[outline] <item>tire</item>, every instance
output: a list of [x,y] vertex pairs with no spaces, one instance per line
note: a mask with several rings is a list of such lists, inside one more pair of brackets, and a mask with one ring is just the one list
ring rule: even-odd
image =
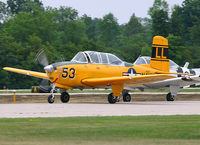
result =
[[130,102],[131,100],[131,95],[129,93],[125,93],[123,96],[123,101],[126,102]]
[[61,93],[60,99],[62,103],[66,103],[69,102],[70,96],[67,92],[62,92],[64,93]]
[[108,101],[111,105],[112,104],[116,103],[117,99],[116,101],[116,97],[113,96],[113,93],[110,93],[108,96]]
[[54,99],[52,95],[48,96],[48,103],[52,104],[53,102],[54,104]]
[[174,101],[174,97],[175,96],[171,95],[171,93],[168,93],[166,97],[166,100],[169,101]]

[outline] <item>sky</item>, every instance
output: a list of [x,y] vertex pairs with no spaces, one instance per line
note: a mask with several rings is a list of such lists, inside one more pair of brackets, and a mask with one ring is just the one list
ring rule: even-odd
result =
[[[80,16],[84,15],[82,14],[86,14],[89,16],[93,17],[101,18],[105,15],[111,12],[117,18],[119,23],[121,24],[126,23],[130,20],[129,19],[134,12],[137,17],[149,17],[147,13],[149,8],[153,5],[154,0],[41,0],[46,8],[46,6],[49,6],[53,7],[68,6],[73,8],[77,10],[78,10]],[[168,2],[170,10],[172,8],[174,4],[181,5],[184,0],[165,0]],[[6,2],[6,0],[0,0],[1,1]]]

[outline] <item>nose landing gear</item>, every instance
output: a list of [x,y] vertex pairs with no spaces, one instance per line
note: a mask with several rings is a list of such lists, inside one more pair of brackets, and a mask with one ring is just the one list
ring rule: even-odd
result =
[[54,94],[55,88],[55,83],[52,84],[51,95],[49,95],[48,99],[48,103],[52,104],[53,103],[54,103],[55,98]]
[[[61,93],[60,99],[62,103],[66,103],[69,102],[70,96],[66,91],[65,89],[60,89]],[[52,104],[53,103],[54,103],[55,98],[54,94],[55,90],[55,82],[52,86],[51,95],[48,96],[48,103]]]
[[50,95],[49,97],[48,95],[48,103],[52,104],[53,102],[54,104],[54,96]]

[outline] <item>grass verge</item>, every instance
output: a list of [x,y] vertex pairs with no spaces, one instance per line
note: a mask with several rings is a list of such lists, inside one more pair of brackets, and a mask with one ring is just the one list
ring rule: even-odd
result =
[[79,117],[57,118],[42,118],[10,119],[0,119],[0,144],[4,144],[8,145],[13,144],[39,144],[43,145],[48,144],[48,145],[55,144],[92,144],[112,144],[124,144],[131,145],[135,144],[139,145],[148,144],[160,144],[164,145],[171,144],[189,144],[187,145],[196,144],[200,144],[200,116],[187,115],[187,116],[182,115],[180,116],[143,116],[133,117],[129,116],[121,117]]

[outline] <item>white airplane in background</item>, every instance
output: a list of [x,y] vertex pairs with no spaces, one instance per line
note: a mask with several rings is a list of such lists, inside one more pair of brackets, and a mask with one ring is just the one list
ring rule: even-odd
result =
[[[185,67],[181,67],[171,60],[169,60],[170,62],[170,72],[179,73],[189,73],[194,75],[195,76],[190,76],[187,78],[184,74],[183,76],[179,74],[180,75],[174,75],[178,77],[176,78],[174,78],[156,82],[135,86],[124,88],[123,93],[123,99],[125,102],[129,102],[131,101],[131,97],[129,93],[127,92],[137,89],[144,91],[142,90],[147,89],[168,89],[171,91],[167,94],[166,99],[168,101],[174,101],[174,97],[176,96],[180,89],[198,85],[200,84],[200,68],[188,69],[189,64],[187,61],[184,66]],[[139,56],[134,63],[134,65],[137,65],[150,64],[151,58],[152,57],[144,56]]]

